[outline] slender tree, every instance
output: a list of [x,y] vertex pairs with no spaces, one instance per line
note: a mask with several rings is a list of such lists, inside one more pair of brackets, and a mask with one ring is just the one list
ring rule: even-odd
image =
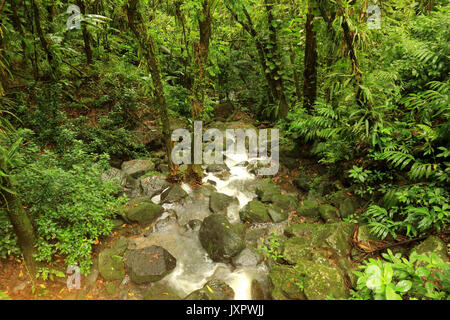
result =
[[171,156],[173,145],[171,138],[170,120],[169,120],[167,103],[164,94],[164,85],[161,78],[161,74],[154,41],[152,36],[150,30],[147,30],[146,26],[138,9],[139,0],[129,0],[126,9],[129,27],[138,41],[139,45],[145,56],[148,69],[152,76],[154,91],[154,95],[161,119],[162,123],[162,129],[166,154],[169,166],[169,180],[177,180],[177,169],[172,160]]

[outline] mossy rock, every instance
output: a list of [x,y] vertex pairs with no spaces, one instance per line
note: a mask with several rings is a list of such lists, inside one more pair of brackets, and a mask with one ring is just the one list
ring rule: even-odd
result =
[[228,207],[233,203],[238,203],[238,202],[237,198],[221,193],[217,192],[216,192],[212,192],[210,196],[209,207],[212,212],[217,213],[226,213]]
[[233,289],[227,284],[219,280],[211,280],[204,285],[204,287],[189,294],[184,300],[233,300],[235,295]]
[[418,254],[424,255],[429,257],[434,253],[440,258],[444,261],[447,261],[448,257],[447,249],[447,245],[439,238],[437,236],[431,235],[425,240],[421,243],[413,248],[410,253],[415,252]]
[[260,201],[265,202],[272,202],[274,196],[282,194],[280,188],[269,178],[264,180],[256,187],[255,191]]
[[181,300],[181,298],[169,287],[159,282],[157,282],[152,285],[149,290],[144,297],[144,300]]
[[123,215],[126,220],[131,223],[137,223],[143,226],[150,224],[160,217],[164,211],[164,208],[160,205],[156,204],[152,202],[148,199],[136,198],[138,200],[131,201],[127,207],[124,211]]
[[118,280],[122,280],[125,276],[125,271],[122,257],[118,255],[116,251],[112,249],[104,249],[99,255],[98,266],[99,272],[104,279],[108,281]]
[[231,259],[245,248],[245,244],[242,238],[232,227],[225,215],[221,214],[212,214],[204,219],[199,232],[199,238],[203,247],[213,261],[219,261],[223,262],[230,261]]
[[285,211],[289,211],[296,210],[299,205],[299,202],[296,196],[291,194],[276,194],[272,196],[272,198],[271,202],[278,207],[284,210]]
[[328,204],[324,204],[326,205],[321,205],[319,208],[319,212],[322,219],[326,222],[334,222],[338,221],[339,217],[339,214],[338,209]]
[[306,217],[315,218],[319,217],[320,213],[319,208],[319,204],[315,201],[309,200],[305,200],[298,206],[297,211],[297,215]]
[[303,280],[304,275],[299,272],[295,267],[283,265],[275,265],[269,272],[268,277],[268,281],[270,294],[273,300],[288,300],[292,299],[299,300],[305,300],[306,297],[300,287],[303,283],[304,279]]
[[349,297],[349,291],[345,284],[342,273],[339,269],[309,261],[302,261],[295,266],[296,272],[302,276],[304,281],[303,284],[303,292],[308,300],[325,300],[331,296],[336,299],[345,299]]
[[288,211],[277,206],[278,205],[270,204],[267,209],[270,217],[273,222],[278,223],[284,221],[288,219]]
[[271,222],[271,219],[267,209],[265,205],[261,202],[256,200],[253,200],[248,203],[240,210],[239,214],[242,221],[253,223],[260,223]]

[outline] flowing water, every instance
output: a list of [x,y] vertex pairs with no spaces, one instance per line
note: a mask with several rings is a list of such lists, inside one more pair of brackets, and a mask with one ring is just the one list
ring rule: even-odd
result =
[[[268,269],[264,262],[254,267],[234,267],[230,264],[218,263],[211,260],[199,241],[198,228],[191,229],[184,226],[193,219],[202,220],[211,213],[209,209],[209,197],[205,197],[194,190],[184,183],[181,187],[190,195],[180,203],[162,205],[166,211],[157,221],[152,232],[146,237],[135,239],[136,248],[140,248],[152,245],[159,245],[169,251],[177,260],[177,267],[161,281],[174,290],[179,296],[184,297],[194,291],[203,287],[207,281],[214,279],[222,280],[230,286],[235,291],[235,300],[251,300],[251,284],[253,279],[258,280],[265,291],[267,291],[267,275]],[[231,224],[239,223],[239,210],[257,196],[249,186],[255,182],[256,176],[250,173],[246,167],[239,164],[245,161],[254,161],[258,159],[247,159],[246,154],[240,155],[235,155],[226,158],[225,162],[230,169],[230,175],[228,179],[220,179],[212,173],[205,173],[203,181],[206,185],[214,181],[216,190],[220,192],[237,198],[239,202],[228,207],[227,215]],[[157,203],[161,200],[156,196],[152,200]],[[267,224],[259,227],[268,228]]]

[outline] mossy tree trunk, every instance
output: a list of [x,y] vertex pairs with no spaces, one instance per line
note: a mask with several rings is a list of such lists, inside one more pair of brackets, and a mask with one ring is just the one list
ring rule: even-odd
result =
[[[17,236],[19,245],[25,262],[29,271],[34,274],[35,270],[35,266],[33,258],[33,254],[35,253],[35,247],[36,239],[32,223],[21,202],[17,195],[6,191],[2,191],[6,201],[6,206],[9,219]],[[7,179],[7,188],[12,191],[15,191],[15,189],[12,178]]]
[[146,28],[141,15],[137,8],[138,4],[138,0],[130,0],[126,9],[127,13],[128,21],[129,26],[138,41],[140,47],[144,54],[147,61],[147,66],[151,74],[154,88],[154,95],[161,119],[162,123],[162,130],[164,142],[169,168],[169,180],[177,180],[177,169],[172,160],[171,156],[173,145],[171,138],[170,120],[169,120],[167,103],[164,94],[164,86],[161,77],[159,62],[157,56],[155,44],[152,35]]

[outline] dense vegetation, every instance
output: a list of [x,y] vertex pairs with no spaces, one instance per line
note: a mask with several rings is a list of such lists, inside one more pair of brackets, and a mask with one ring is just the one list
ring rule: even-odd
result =
[[[368,22],[370,1],[350,0],[185,0],[162,1],[134,0],[76,0],[81,15],[67,10],[70,2],[55,0],[1,0],[0,6],[0,258],[22,255],[32,270],[36,262],[50,263],[62,255],[67,265],[79,264],[85,274],[92,263],[92,249],[100,237],[109,235],[113,227],[112,221],[127,198],[116,183],[99,179],[102,173],[126,160],[153,157],[152,152],[163,150],[167,155],[172,151],[171,129],[191,126],[194,120],[217,121],[217,111],[229,105],[252,117],[257,123],[279,128],[282,135],[280,144],[306,148],[307,156],[325,168],[328,174],[338,178],[367,204],[362,212],[355,213],[346,220],[370,226],[371,232],[382,240],[390,238],[408,240],[434,235],[448,235],[450,167],[449,77],[450,67],[450,8],[446,0],[435,1],[389,0],[376,3],[381,9],[381,28],[372,28]],[[448,298],[448,263],[424,256],[404,258],[384,252],[384,260],[370,259],[352,296],[357,299]],[[168,181],[199,184],[202,171],[193,164],[184,173],[166,156]],[[421,281],[437,270],[446,270],[446,280],[439,271],[433,281]],[[427,261],[429,267],[419,270],[411,266],[418,260]]]

